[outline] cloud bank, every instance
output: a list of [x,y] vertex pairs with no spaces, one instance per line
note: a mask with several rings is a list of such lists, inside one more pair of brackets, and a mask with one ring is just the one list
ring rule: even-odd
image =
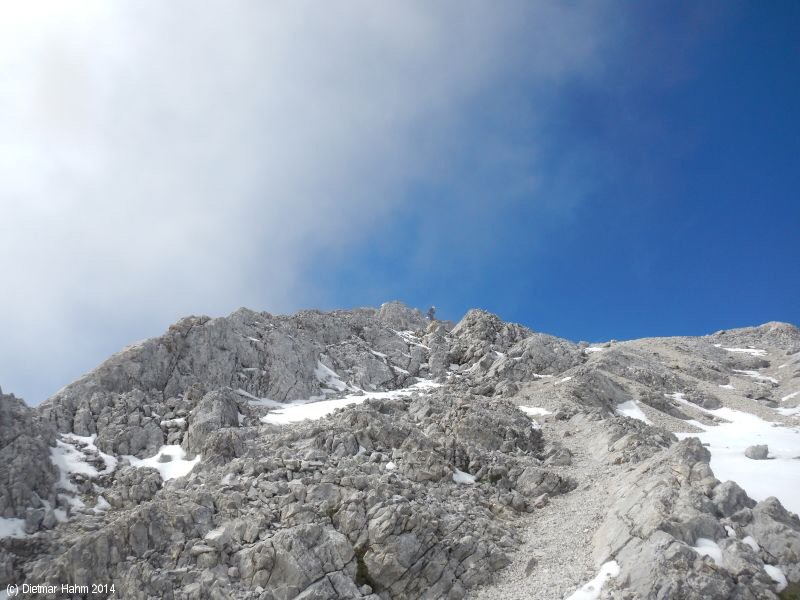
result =
[[598,3],[377,2],[357,1],[329,5],[307,2],[157,2],[44,1],[29,3],[4,2],[0,26],[0,385],[36,403],[129,341],[158,333],[166,324],[185,314],[224,314],[242,305],[276,312],[297,309],[299,290],[314,286],[303,275],[316,256],[349,248],[413,201],[408,192],[415,183],[460,175],[448,159],[456,154],[474,108],[521,79],[549,90],[596,67],[603,13]]

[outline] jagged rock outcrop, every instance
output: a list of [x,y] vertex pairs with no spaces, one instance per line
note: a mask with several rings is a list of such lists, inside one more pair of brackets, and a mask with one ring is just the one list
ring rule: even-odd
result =
[[[98,432],[98,445],[103,451],[144,456],[164,442],[160,437],[159,417],[171,414],[183,419],[195,405],[186,393],[194,384],[211,391],[227,387],[260,398],[267,398],[280,402],[319,396],[327,390],[342,391],[350,386],[367,390],[400,388],[427,374],[428,348],[413,334],[395,331],[392,327],[428,324],[419,312],[388,303],[379,311],[367,309],[329,313],[305,311],[291,317],[280,317],[242,309],[225,318],[189,317],[173,325],[165,335],[130,346],[111,358],[93,372],[61,390],[41,406],[41,414],[61,431],[87,435]],[[327,377],[327,369],[336,373],[341,379]]]
[[403,331],[417,331],[425,329],[429,325],[429,320],[418,309],[410,308],[398,301],[391,301],[383,304],[377,312],[376,316],[379,321],[396,330]]
[[185,448],[192,453],[201,453],[211,436],[223,428],[238,427],[240,414],[236,394],[229,388],[218,389],[205,394],[188,415],[188,428],[184,443]]
[[525,327],[515,324],[504,323],[497,316],[482,310],[472,309],[465,316],[451,331],[452,341],[449,353],[449,359],[452,364],[461,365],[471,365],[483,359],[491,363],[499,353],[505,353],[514,345],[529,336],[533,332]]
[[541,375],[552,376],[563,372],[584,362],[584,355],[578,346],[570,342],[549,335],[537,333],[532,333],[508,349],[507,353],[492,363],[485,375],[490,378],[506,379],[514,381],[522,381],[534,379]]

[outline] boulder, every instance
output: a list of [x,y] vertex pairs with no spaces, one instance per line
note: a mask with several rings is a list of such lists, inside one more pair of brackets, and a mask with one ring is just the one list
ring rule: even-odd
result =
[[769,458],[769,453],[767,445],[753,445],[746,448],[745,452],[745,456],[753,460],[765,460]]

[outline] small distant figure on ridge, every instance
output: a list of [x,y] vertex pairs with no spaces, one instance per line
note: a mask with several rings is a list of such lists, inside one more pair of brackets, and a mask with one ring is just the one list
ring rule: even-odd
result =
[[435,314],[436,316],[436,308],[435,306],[431,306],[428,310],[427,312],[427,316],[430,321],[435,321],[436,319]]

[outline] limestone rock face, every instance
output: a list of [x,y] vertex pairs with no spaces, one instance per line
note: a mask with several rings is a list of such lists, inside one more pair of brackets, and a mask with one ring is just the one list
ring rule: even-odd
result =
[[[413,336],[422,337],[427,320],[418,312],[390,302],[379,311],[367,309],[329,313],[306,311],[290,317],[280,317],[241,309],[226,318],[188,317],[171,326],[167,334],[131,346],[116,354],[90,374],[68,386],[44,403],[40,412],[61,431],[87,435],[98,432],[104,449],[129,454],[152,448],[158,440],[148,424],[154,421],[144,407],[162,416],[166,413],[184,414],[194,408],[185,392],[196,384],[209,391],[227,387],[255,397],[284,402],[318,396],[327,390],[344,390],[348,385],[364,389],[396,389],[412,382],[427,362],[429,349]],[[107,427],[116,429],[143,428],[140,439],[116,439],[118,433],[102,435]],[[335,371],[341,379],[331,380],[320,373],[325,368]],[[416,327],[416,333],[398,333],[393,327]]]
[[616,561],[620,573],[603,584],[601,599],[776,599],[781,584],[800,585],[800,520],[777,499],[752,500],[743,481],[718,481],[709,464],[714,449],[689,436],[722,425],[734,411],[748,412],[779,427],[796,426],[786,409],[797,406],[791,394],[800,387],[800,333],[793,325],[774,323],[697,338],[664,338],[595,344],[575,343],[513,324],[482,310],[470,310],[458,324],[429,319],[419,311],[391,301],[380,307],[279,316],[242,309],[222,318],[186,317],[160,336],[129,346],[34,409],[0,392],[0,589],[10,583],[115,584],[117,597],[136,599],[318,599],[563,598],[590,580],[604,562]]
[[229,387],[206,393],[188,415],[188,429],[184,444],[187,450],[193,453],[201,452],[206,441],[211,433],[218,431],[222,428],[239,426],[239,412],[236,394]]
[[567,341],[546,334],[532,333],[508,349],[508,353],[492,363],[486,376],[521,381],[534,379],[538,375],[544,375],[551,376],[565,371],[584,362],[584,356],[578,346]]
[[[0,392],[0,518],[27,518],[29,509],[41,510],[44,501],[49,501],[51,505],[55,505],[55,496],[53,486],[58,476],[58,472],[50,461],[50,447],[55,445],[55,430],[35,412],[12,394],[7,395]],[[40,517],[45,518],[43,510]]]
[[429,323],[428,319],[417,309],[412,309],[397,301],[391,301],[383,304],[377,312],[377,319],[393,329],[401,331],[418,331],[426,328]]
[[470,365],[485,357],[490,360],[494,359],[495,353],[505,353],[514,345],[534,333],[521,325],[504,323],[497,316],[482,310],[473,309],[469,311],[461,321],[451,330],[452,341],[449,354],[450,362],[459,365]]

